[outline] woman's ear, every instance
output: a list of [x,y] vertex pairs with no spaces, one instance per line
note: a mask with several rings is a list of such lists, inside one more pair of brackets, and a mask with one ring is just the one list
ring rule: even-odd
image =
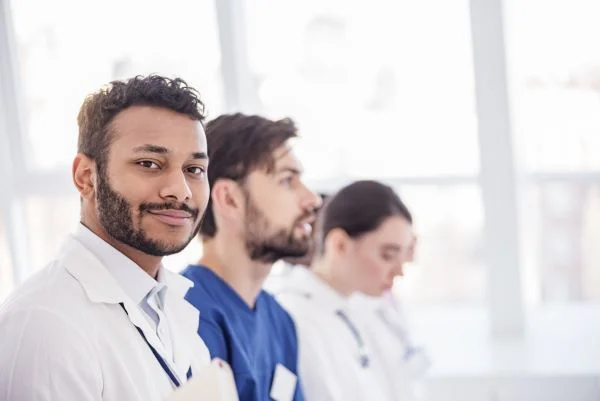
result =
[[350,243],[351,239],[345,231],[340,228],[335,228],[330,231],[327,235],[324,242],[325,248],[325,252],[330,253],[336,255],[342,255],[346,253],[351,245]]

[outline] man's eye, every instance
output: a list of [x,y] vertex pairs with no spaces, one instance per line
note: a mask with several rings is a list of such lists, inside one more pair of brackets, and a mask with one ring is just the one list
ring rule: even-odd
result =
[[187,169],[188,172],[195,175],[201,175],[205,173],[205,169],[203,167],[197,166],[192,166]]
[[289,177],[282,178],[280,182],[282,182],[280,183],[287,186],[291,186],[291,185],[293,181],[293,177],[291,176],[287,176]]
[[137,164],[145,168],[154,169],[158,169],[160,168],[157,163],[148,160],[145,160],[137,162]]

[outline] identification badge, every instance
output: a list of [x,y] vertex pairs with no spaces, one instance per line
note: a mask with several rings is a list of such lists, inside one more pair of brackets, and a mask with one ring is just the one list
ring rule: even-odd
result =
[[276,401],[289,401],[293,400],[297,382],[297,378],[295,374],[281,364],[277,364],[275,370],[271,387],[270,398]]

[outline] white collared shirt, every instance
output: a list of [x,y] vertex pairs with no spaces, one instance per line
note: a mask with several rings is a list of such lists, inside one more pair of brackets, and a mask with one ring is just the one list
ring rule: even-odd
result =
[[188,279],[164,269],[163,279],[169,290],[165,293],[164,312],[170,323],[174,358],[170,359],[156,332],[139,308],[139,303],[128,295],[102,261],[75,236],[69,236],[56,259],[17,289],[0,307],[0,401],[162,401],[173,392],[174,385],[157,360],[136,325],[181,383],[186,383],[186,372],[191,368],[192,374],[200,372],[210,363],[209,351],[197,333],[199,312],[183,298],[192,284]]
[[172,340],[168,320],[164,313],[165,295],[168,289],[164,281],[164,267],[160,267],[158,274],[158,281],[149,275],[129,258],[107,243],[82,224],[79,224],[74,236],[101,261],[106,268],[113,276],[124,291],[138,306],[162,343],[169,357],[173,358]]
[[[359,320],[355,318],[349,307],[347,299],[339,294],[306,268],[295,268],[275,295],[280,303],[290,314],[294,320],[298,331],[300,360],[300,372],[306,401],[387,401],[392,400],[384,389],[382,373],[370,361],[370,345]],[[364,365],[365,356],[368,362]]]

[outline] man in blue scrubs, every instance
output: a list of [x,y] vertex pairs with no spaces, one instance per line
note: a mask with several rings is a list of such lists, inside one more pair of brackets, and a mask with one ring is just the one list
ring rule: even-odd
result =
[[187,267],[182,274],[195,283],[185,298],[201,311],[198,332],[208,347],[212,358],[220,357],[232,366],[240,401],[289,400],[303,400],[301,385],[297,377],[298,350],[295,326],[291,318],[271,295],[262,290],[263,283],[269,274],[273,263],[283,257],[303,256],[309,249],[315,211],[320,205],[321,199],[301,182],[302,167],[294,153],[292,143],[298,132],[292,120],[286,119],[273,121],[257,116],[236,114],[221,116],[207,124],[206,133],[211,165],[208,171],[211,195],[200,233],[203,244],[203,255],[198,264]]

